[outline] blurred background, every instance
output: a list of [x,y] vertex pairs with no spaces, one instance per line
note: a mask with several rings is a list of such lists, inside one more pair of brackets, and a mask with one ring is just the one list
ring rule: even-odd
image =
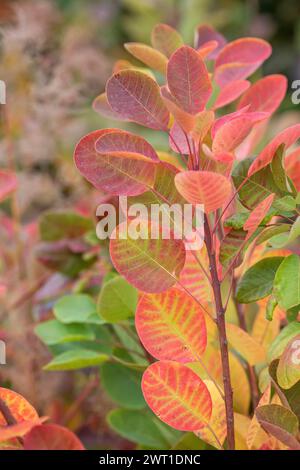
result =
[[[286,74],[289,80],[288,94],[273,122],[271,134],[300,120],[300,107],[291,103],[291,82],[300,78],[300,3],[293,0],[134,0],[0,0],[0,77],[7,85],[7,104],[1,106],[0,147],[0,166],[15,171],[18,177],[18,191],[11,199],[2,203],[0,207],[0,285],[2,309],[0,313],[0,339],[4,338],[8,345],[9,365],[0,369],[0,384],[10,386],[24,395],[42,412],[74,429],[92,447],[100,444],[104,448],[127,448],[133,445],[110,431],[105,423],[105,414],[112,406],[110,399],[97,388],[97,382],[80,375],[43,372],[41,368],[49,358],[48,353],[33,332],[34,322],[47,317],[51,308],[51,299],[70,288],[70,281],[60,267],[65,263],[64,252],[56,246],[41,246],[44,264],[39,263],[36,249],[40,242],[39,219],[46,211],[57,209],[73,209],[89,216],[94,216],[98,195],[85,183],[73,165],[72,156],[75,144],[85,133],[113,124],[96,114],[92,107],[93,99],[103,91],[115,60],[129,58],[122,46],[123,42],[135,41],[149,43],[151,30],[156,23],[162,22],[170,24],[179,30],[187,43],[192,43],[195,27],[202,23],[209,23],[231,40],[241,36],[258,36],[269,41],[273,47],[273,55],[253,79],[265,74],[278,73]],[[91,281],[97,286],[101,281],[101,272],[105,270],[105,261],[97,262],[94,272],[87,273],[82,269],[75,282]],[[144,135],[161,150],[165,150],[167,142],[160,134],[145,130]],[[49,275],[49,249],[53,273]]]

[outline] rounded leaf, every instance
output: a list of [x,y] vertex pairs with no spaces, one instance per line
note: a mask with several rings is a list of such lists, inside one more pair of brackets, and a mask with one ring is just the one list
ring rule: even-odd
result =
[[142,390],[146,401],[148,405],[152,410],[163,422],[176,429],[184,431],[193,431],[198,430],[205,426],[209,422],[212,411],[212,401],[207,387],[200,377],[185,365],[170,361],[161,361],[150,365],[144,373],[142,381]]
[[55,424],[48,424],[36,426],[25,436],[24,441],[24,449],[27,450],[85,450],[82,444],[75,434],[66,428]]
[[170,57],[173,53],[177,49],[183,45],[183,41],[179,33],[175,29],[170,26],[166,24],[158,24],[154,26],[151,35],[151,40],[153,47],[168,57]]
[[260,111],[274,113],[284,98],[287,88],[287,80],[285,76],[281,75],[277,75],[273,74],[265,77],[255,82],[243,96],[238,105],[238,109],[244,108],[245,106],[249,106],[248,111]]
[[185,363],[190,362],[197,361],[206,348],[207,336],[205,320],[205,314],[203,310],[196,301],[185,292],[174,287],[163,293],[143,295],[138,304],[136,314],[136,328],[140,339],[147,351],[154,357],[161,360],[167,359]]
[[[6,405],[9,409],[15,420],[19,423],[25,421],[30,421],[35,420],[39,418],[37,413],[33,406],[21,395],[9,389],[4,388],[0,388],[0,398],[4,401]],[[0,410],[0,425],[3,426],[7,424]]]

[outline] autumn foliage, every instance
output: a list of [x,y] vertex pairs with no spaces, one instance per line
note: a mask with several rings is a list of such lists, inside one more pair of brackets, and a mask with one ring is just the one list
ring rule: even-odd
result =
[[[145,237],[131,239],[125,222],[116,227],[109,245],[112,273],[103,285],[96,306],[94,300],[84,294],[78,294],[75,310],[62,304],[69,299],[60,299],[55,310],[55,334],[65,335],[65,341],[96,339],[93,328],[110,326],[123,339],[117,327],[125,324],[140,337],[139,350],[128,346],[129,355],[91,351],[63,352],[47,365],[48,370],[101,366],[104,385],[108,387],[110,365],[128,369],[138,380],[143,394],[122,413],[122,409],[111,412],[109,421],[113,428],[126,437],[125,420],[130,423],[147,405],[160,421],[177,431],[167,445],[173,449],[178,440],[190,439],[191,433],[210,448],[225,449],[300,449],[299,431],[300,377],[300,325],[298,318],[300,303],[300,262],[295,243],[300,234],[299,162],[300,152],[295,145],[300,137],[300,124],[284,129],[267,144],[264,137],[272,116],[280,105],[287,91],[287,79],[281,75],[270,75],[252,82],[252,76],[271,55],[271,45],[262,39],[247,37],[228,42],[222,35],[207,25],[197,27],[194,46],[185,45],[179,33],[168,25],[158,24],[152,31],[151,44],[129,43],[124,46],[133,57],[133,62],[118,61],[103,93],[94,100],[94,110],[112,120],[120,120],[123,127],[132,122],[167,136],[170,150],[162,153],[141,136],[117,127],[93,131],[79,140],[74,153],[75,166],[84,178],[107,197],[128,196],[129,204],[204,204],[204,244],[200,250],[188,250],[187,240],[165,239],[161,230],[157,239],[152,239],[149,225],[142,226]],[[46,446],[55,426],[43,423],[27,403],[20,418],[13,404],[11,411],[17,422],[0,429],[9,445],[21,445],[15,437],[24,437],[23,447]],[[82,445],[67,430],[61,429],[56,432],[72,449]],[[48,344],[55,343],[46,332],[47,326],[41,323],[35,331]],[[13,190],[14,181],[6,179],[0,194]],[[143,443],[153,448],[167,446],[154,440]],[[112,393],[117,403],[124,401],[114,388]],[[74,323],[84,325],[81,329],[70,329]],[[4,395],[8,408],[11,402]],[[77,306],[79,317],[74,318]],[[58,441],[54,448],[61,448]]]

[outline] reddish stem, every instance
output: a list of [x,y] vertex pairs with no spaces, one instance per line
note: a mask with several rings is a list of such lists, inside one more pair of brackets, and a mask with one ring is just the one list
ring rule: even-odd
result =
[[207,216],[205,216],[204,226],[205,236],[205,242],[207,249],[209,260],[211,275],[216,311],[217,326],[218,330],[221,356],[225,402],[228,450],[234,450],[235,446],[234,427],[233,398],[233,393],[231,384],[229,360],[227,336],[226,337],[225,314],[225,310],[222,301],[220,281],[218,277],[216,258],[213,243],[211,231],[208,222]]

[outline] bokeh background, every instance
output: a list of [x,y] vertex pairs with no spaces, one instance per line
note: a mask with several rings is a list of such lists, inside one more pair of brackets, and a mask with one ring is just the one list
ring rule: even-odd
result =
[[[41,368],[49,358],[46,350],[33,333],[35,321],[46,318],[51,308],[51,299],[66,291],[70,282],[57,272],[52,275],[37,260],[36,248],[39,242],[38,218],[48,210],[72,208],[93,216],[98,198],[76,171],[72,159],[75,143],[87,132],[113,124],[96,114],[92,107],[93,99],[103,91],[106,80],[110,76],[114,60],[129,57],[121,44],[131,41],[149,42],[151,29],[157,22],[164,22],[178,28],[187,43],[192,43],[195,27],[201,23],[210,23],[230,40],[242,36],[259,36],[269,41],[273,47],[273,55],[253,78],[272,73],[285,73],[289,80],[288,94],[272,123],[271,134],[300,120],[300,105],[294,105],[291,100],[291,82],[300,78],[300,3],[292,0],[73,0],[0,0],[0,78],[7,84],[7,104],[1,107],[0,146],[0,166],[16,171],[19,185],[17,195],[0,206],[0,274],[1,294],[0,335],[8,344],[8,365],[0,369],[0,384],[10,386],[24,395],[44,414],[76,431],[91,447],[114,448],[129,448],[133,446],[109,430],[105,422],[105,414],[113,405],[94,379],[88,382],[84,374],[45,373]],[[167,142],[160,134],[145,130],[146,137],[161,150],[166,149]],[[97,286],[100,269],[98,265],[94,280]]]

